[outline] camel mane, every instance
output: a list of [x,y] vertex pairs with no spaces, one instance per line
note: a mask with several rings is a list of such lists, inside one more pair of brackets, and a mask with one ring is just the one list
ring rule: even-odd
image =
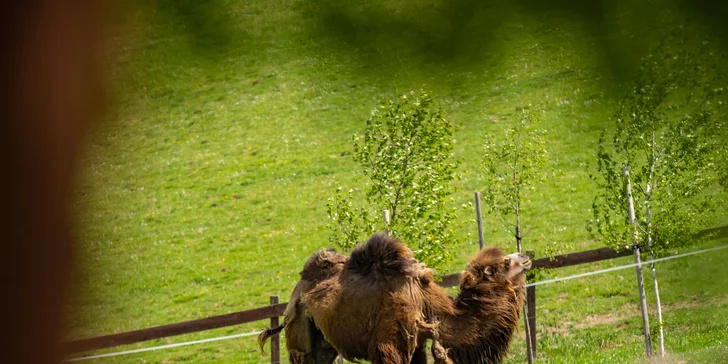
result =
[[453,301],[454,311],[458,317],[479,317],[479,330],[462,332],[460,338],[454,341],[443,340],[443,344],[448,350],[449,357],[456,363],[500,363],[506,354],[514,332],[517,327],[521,308],[525,294],[525,282],[522,275],[509,279],[506,274],[507,268],[502,251],[497,248],[489,248],[478,253],[468,265],[467,269],[461,275],[460,293]]

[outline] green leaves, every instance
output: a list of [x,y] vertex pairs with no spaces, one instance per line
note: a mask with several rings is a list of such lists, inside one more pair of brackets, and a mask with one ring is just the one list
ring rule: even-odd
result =
[[722,87],[716,86],[720,63],[705,42],[688,43],[679,32],[675,32],[648,53],[629,92],[625,95],[613,117],[615,129],[603,131],[597,151],[597,176],[591,176],[603,188],[594,201],[594,217],[589,228],[604,237],[607,245],[617,248],[631,243],[627,221],[624,180],[620,170],[623,165],[629,166],[634,190],[635,210],[640,236],[640,244],[648,245],[647,236],[653,237],[652,245],[657,252],[693,243],[699,229],[707,223],[701,218],[714,207],[715,200],[708,191],[720,177],[715,161],[725,149],[720,134],[725,130],[724,103],[721,98]]
[[352,202],[352,196],[353,190],[349,190],[345,198],[342,195],[342,187],[338,186],[334,196],[328,199],[327,204],[327,210],[330,221],[328,227],[335,232],[329,236],[329,240],[332,244],[337,245],[348,251],[361,241],[362,236],[370,234],[375,231],[374,225],[367,210],[362,208],[355,208]]
[[535,184],[543,180],[546,161],[545,142],[541,132],[533,126],[538,123],[538,117],[541,112],[541,107],[523,108],[518,122],[512,128],[506,129],[504,138],[498,143],[492,138],[487,138],[485,142],[485,154],[483,160],[485,183],[486,188],[483,194],[485,205],[488,211],[501,217],[506,228],[515,227],[516,223],[511,226],[507,221],[508,217],[518,215],[524,192],[529,189],[533,189]]
[[390,210],[390,231],[408,244],[417,244],[413,249],[418,259],[434,268],[443,267],[452,257],[446,246],[454,242],[454,232],[449,226],[457,217],[455,211],[446,208],[446,199],[454,192],[450,184],[459,176],[455,173],[457,166],[452,157],[454,127],[445,117],[428,93],[423,91],[418,94],[411,92],[396,99],[381,103],[370,114],[364,135],[354,135],[354,160],[361,166],[363,174],[369,179],[369,187],[366,193],[366,207],[355,208],[351,201],[351,196],[343,197],[340,190],[329,202],[328,210],[331,221],[330,227],[334,232],[330,240],[347,250],[363,239],[377,226],[372,216],[381,216],[381,210]]

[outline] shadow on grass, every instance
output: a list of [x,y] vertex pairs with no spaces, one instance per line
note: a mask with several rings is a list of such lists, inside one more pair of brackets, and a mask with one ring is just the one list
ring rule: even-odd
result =
[[[508,26],[535,25],[531,31],[545,32],[554,31],[553,26],[577,26],[579,32],[589,33],[589,39],[597,39],[589,47],[588,52],[596,52],[604,75],[603,82],[626,81],[637,66],[643,53],[660,36],[660,29],[668,29],[679,25],[690,17],[706,17],[710,12],[683,3],[683,7],[666,6],[676,11],[689,7],[685,14],[666,17],[660,10],[666,7],[658,4],[634,3],[610,6],[599,0],[588,1],[560,0],[549,2],[522,0],[507,2],[473,0],[433,1],[426,4],[419,3],[395,4],[383,1],[351,2],[332,0],[315,0],[300,4],[301,13],[310,20],[308,32],[311,38],[327,41],[330,48],[359,60],[366,68],[371,64],[397,68],[397,63],[390,60],[399,57],[410,57],[425,65],[457,65],[463,68],[482,68],[484,58],[490,67],[497,67],[509,36]],[[628,13],[632,23],[629,28],[636,28],[640,31],[627,37],[621,36],[624,24],[606,19],[621,18],[623,13]],[[716,34],[722,34],[718,22],[712,29]]]
[[728,238],[728,225],[723,225],[702,230],[697,236],[699,238],[705,237],[709,237],[712,239],[719,239]]

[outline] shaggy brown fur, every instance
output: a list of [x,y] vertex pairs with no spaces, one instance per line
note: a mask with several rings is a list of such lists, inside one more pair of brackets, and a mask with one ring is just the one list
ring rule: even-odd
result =
[[[331,364],[337,351],[349,360],[365,359],[374,363],[426,363],[426,340],[433,339],[432,353],[437,363],[499,363],[505,354],[516,326],[523,301],[525,282],[521,273],[531,267],[527,256],[516,254],[505,256],[498,248],[490,248],[477,253],[461,276],[461,294],[453,299],[433,281],[432,271],[414,259],[412,252],[397,240],[385,234],[376,234],[366,243],[355,248],[349,260],[344,263],[340,260],[333,264],[337,269],[320,271],[322,264],[308,264],[318,259],[310,258],[300,275],[311,280],[299,282],[295,290],[284,321],[289,348],[301,348],[300,343],[309,343],[304,351],[310,360],[293,362]],[[332,355],[316,357],[313,353],[311,342],[322,342],[316,349]],[[299,321],[304,313],[310,318],[306,323],[306,329],[287,323]],[[325,347],[329,342],[333,348]],[[277,333],[280,329],[271,329]]]
[[300,273],[301,279],[296,285],[284,313],[284,323],[278,327],[265,330],[259,335],[258,340],[262,350],[265,343],[269,338],[285,329],[286,333],[285,337],[290,362],[296,364],[332,363],[338,354],[324,338],[313,322],[306,316],[305,308],[301,301],[302,295],[314,288],[316,284],[326,279],[341,273],[348,258],[330,249],[324,249],[313,254],[306,262],[303,269]]
[[[440,341],[447,351],[449,357],[456,363],[500,363],[507,352],[510,341],[518,323],[519,315],[523,303],[525,288],[525,281],[522,272],[530,268],[531,263],[527,256],[517,253],[506,256],[497,248],[489,248],[478,252],[461,275],[460,294],[453,300],[449,299],[443,289],[435,284],[429,284],[423,287],[426,317],[427,321],[439,321],[438,332]],[[424,351],[424,346],[420,346],[417,350]]]
[[397,240],[384,233],[374,235],[367,243],[355,247],[344,270],[340,274],[318,283],[315,288],[302,297],[307,312],[330,343],[344,358],[351,361],[363,359],[376,363],[409,364],[418,342],[418,331],[423,320],[423,298],[419,282],[419,275],[432,275],[429,270],[415,260],[411,251]]
[[425,347],[427,339],[434,339],[433,355],[439,362],[472,363],[499,363],[507,351],[523,302],[525,283],[522,272],[530,267],[530,259],[521,253],[505,256],[498,248],[490,248],[477,253],[462,275],[459,296],[453,300],[432,280],[432,271],[414,259],[412,252],[397,240],[380,233],[355,249],[341,274],[322,281],[302,297],[307,311],[326,338],[337,351],[349,360],[366,359],[374,363],[426,363]]

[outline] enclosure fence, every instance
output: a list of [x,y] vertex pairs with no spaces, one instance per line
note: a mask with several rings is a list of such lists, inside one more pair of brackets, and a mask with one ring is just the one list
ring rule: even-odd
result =
[[[271,328],[279,325],[279,317],[283,315],[287,303],[278,303],[278,296],[271,296],[270,305],[249,310],[228,314],[110,335],[72,341],[64,343],[65,353],[70,354],[85,352],[141,342],[156,339],[269,319]],[[631,251],[616,252],[608,247],[558,256],[552,258],[541,258],[533,261],[531,269],[548,268],[552,269],[612,259],[632,255]],[[637,263],[623,265],[557,278],[534,282],[527,284],[527,299],[529,330],[530,341],[535,355],[536,341],[536,286],[564,281],[636,267]],[[80,361],[166,349],[251,336],[258,335],[261,331],[251,332],[132,350],[71,358],[65,362]],[[719,250],[728,249],[728,244],[646,261],[639,264],[650,264]],[[274,335],[271,339],[271,364],[280,364],[280,335]],[[439,285],[443,287],[454,287],[459,283],[460,273],[444,275]]]

